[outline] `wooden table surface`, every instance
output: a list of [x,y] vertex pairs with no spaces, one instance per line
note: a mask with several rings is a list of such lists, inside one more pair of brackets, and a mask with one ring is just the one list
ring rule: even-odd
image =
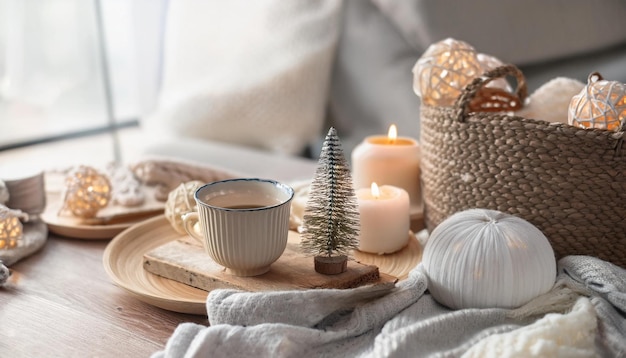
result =
[[183,322],[208,323],[206,317],[174,313],[144,303],[112,283],[103,268],[102,255],[108,241],[69,239],[51,235],[48,241],[42,250],[14,265],[10,284],[0,291],[0,357],[86,357],[90,356],[107,357],[145,357],[162,348],[176,326]]
[[[13,274],[8,285],[0,289],[0,357],[146,357],[162,348],[178,324],[185,322],[208,324],[207,317],[175,313],[155,307],[141,301],[112,283],[103,268],[102,255],[109,240],[90,240],[72,239],[51,235],[43,249],[13,265]],[[312,177],[316,164],[311,161],[252,153],[238,149],[227,151],[220,149],[218,158],[210,158],[222,167],[245,171],[247,162],[253,161],[254,167],[250,175],[273,178],[285,181]]]

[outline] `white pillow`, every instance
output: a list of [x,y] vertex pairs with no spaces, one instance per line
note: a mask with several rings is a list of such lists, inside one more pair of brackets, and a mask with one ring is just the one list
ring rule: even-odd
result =
[[333,60],[340,29],[341,0],[288,0],[227,0],[198,1],[192,0],[172,0],[169,5],[164,41],[162,86],[156,110],[142,121],[142,126],[154,136],[190,137],[234,143],[289,154],[298,154],[324,131],[325,108]]

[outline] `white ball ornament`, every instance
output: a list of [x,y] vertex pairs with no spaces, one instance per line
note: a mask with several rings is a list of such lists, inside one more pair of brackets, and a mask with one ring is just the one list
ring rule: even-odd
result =
[[556,259],[552,248],[548,240],[542,232],[532,224],[521,218],[497,211],[484,209],[471,209],[453,214],[437,226],[433,231],[424,249],[422,263],[425,272],[428,278],[428,288],[433,297],[440,303],[453,309],[474,308],[515,308],[548,291],[553,287],[556,277]]
[[529,96],[524,107],[514,113],[523,117],[543,120],[554,123],[568,123],[568,110],[572,97],[578,94],[585,88],[585,84],[575,79],[563,77],[557,77],[544,84]]

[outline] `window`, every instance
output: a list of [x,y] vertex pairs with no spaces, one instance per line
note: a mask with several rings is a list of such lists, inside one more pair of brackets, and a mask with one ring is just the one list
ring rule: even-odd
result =
[[[113,133],[114,129],[136,125],[142,109],[154,101],[158,79],[158,53],[160,17],[165,1],[133,0],[0,0],[0,151],[34,144],[99,133]],[[117,151],[115,140],[104,148],[92,148],[113,153]],[[139,35],[145,37],[140,41],[136,41]],[[143,55],[146,51],[152,51],[151,55]],[[139,64],[141,56],[145,61]]]

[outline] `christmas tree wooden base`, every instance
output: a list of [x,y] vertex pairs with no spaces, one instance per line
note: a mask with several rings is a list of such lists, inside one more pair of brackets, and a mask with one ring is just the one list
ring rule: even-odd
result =
[[334,275],[342,273],[347,270],[347,256],[343,255],[339,256],[314,256],[314,267],[316,272],[327,275]]
[[289,290],[324,288],[350,288],[368,284],[377,283],[393,285],[397,280],[395,277],[380,273],[377,266],[363,264],[356,261],[348,260],[345,272],[333,275],[326,275],[315,272],[312,258],[302,254],[299,247],[300,241],[299,234],[295,232],[290,232],[286,249],[282,256],[271,265],[269,272],[258,276],[248,277],[241,277],[230,274],[227,269],[216,263],[205,253],[204,249],[195,240],[185,237],[172,241],[144,254],[144,269],[152,273],[201,289],[208,291],[218,288],[232,288],[250,291]]

